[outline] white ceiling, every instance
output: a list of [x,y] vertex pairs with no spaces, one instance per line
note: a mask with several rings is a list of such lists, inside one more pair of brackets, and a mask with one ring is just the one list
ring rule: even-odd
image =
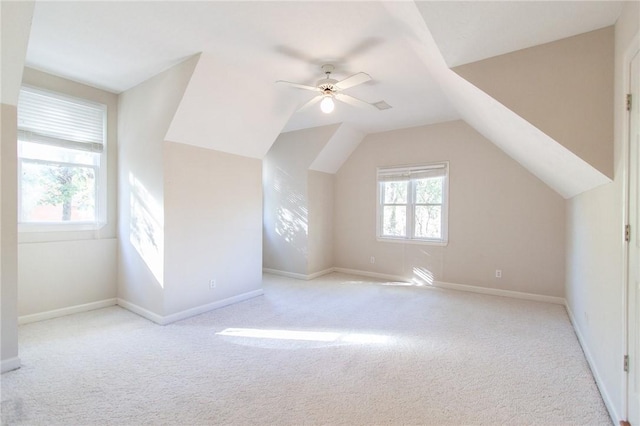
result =
[[623,5],[622,1],[440,1],[436,2],[418,1],[416,3],[448,66],[453,67],[564,38],[613,25],[621,12]]
[[[331,115],[323,115],[315,108],[293,114],[281,131],[292,130],[342,122],[348,123],[355,129],[368,133],[455,119],[460,116],[408,44],[403,28],[392,19],[381,2],[172,2],[168,1],[124,2],[41,2],[36,3],[26,60],[28,66],[118,93],[131,88],[199,51],[218,59],[220,93],[235,93],[245,102],[251,102],[253,94],[233,78],[239,74],[263,88],[260,99],[266,99],[265,91],[273,91],[272,102],[302,104],[314,94],[274,84],[279,79],[311,84],[321,77],[320,65],[328,62],[336,65],[335,78],[340,79],[363,70],[374,79],[347,92],[370,102],[385,100],[394,108],[384,111],[357,109],[340,103]],[[545,2],[419,2],[419,10],[449,64],[460,64],[614,24],[621,2]],[[271,114],[268,108],[257,108],[265,119]]]

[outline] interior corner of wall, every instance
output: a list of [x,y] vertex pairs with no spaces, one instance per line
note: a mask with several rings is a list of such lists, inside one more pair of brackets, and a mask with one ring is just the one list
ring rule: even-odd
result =
[[325,144],[309,167],[309,170],[322,172],[332,174],[336,173],[365,137],[365,133],[346,123],[339,123]]
[[201,64],[206,54],[202,52],[199,52],[187,58],[173,68],[180,69],[180,77],[173,88],[177,88],[180,92],[179,96],[170,117],[170,121],[164,136],[164,140],[176,140],[171,136],[175,134],[175,129],[181,121],[175,117],[180,117],[180,107],[182,104],[184,99],[188,94],[189,90],[192,86],[193,77]]

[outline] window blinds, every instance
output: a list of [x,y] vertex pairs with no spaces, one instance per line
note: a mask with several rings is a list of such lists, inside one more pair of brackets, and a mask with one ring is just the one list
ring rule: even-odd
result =
[[104,143],[104,125],[106,110],[104,105],[90,103],[86,101],[72,99],[28,87],[23,87],[20,92],[17,111],[18,117],[18,136],[20,140],[92,152],[102,152]]
[[398,167],[390,168],[378,168],[377,174],[379,182],[392,181],[407,181],[413,179],[420,179],[440,177],[446,176],[447,172],[447,163],[442,163],[440,164],[436,164],[423,166],[396,168]]

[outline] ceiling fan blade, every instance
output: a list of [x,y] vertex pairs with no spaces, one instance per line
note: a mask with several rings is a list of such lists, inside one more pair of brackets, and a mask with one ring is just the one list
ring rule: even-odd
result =
[[321,91],[318,87],[300,84],[281,80],[279,80],[275,82],[278,83],[282,83],[296,88],[314,91]]
[[335,85],[339,90],[343,90],[363,83],[371,80],[371,76],[364,72],[360,72],[349,77],[335,84]]
[[338,100],[347,104],[358,107],[366,107],[375,108],[375,106],[369,103],[356,98],[352,96],[340,93],[336,93],[334,97]]
[[317,103],[321,100],[323,96],[321,95],[319,95],[314,97],[300,107],[297,111],[300,111],[306,109],[311,106]]

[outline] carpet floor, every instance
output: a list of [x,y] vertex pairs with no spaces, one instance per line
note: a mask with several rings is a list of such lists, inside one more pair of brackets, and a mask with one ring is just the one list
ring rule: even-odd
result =
[[286,425],[363,425],[430,424],[439,425],[612,424],[563,306],[545,303],[421,287],[396,286],[336,273],[306,282],[264,274],[265,295],[166,326],[159,326],[117,306],[21,326],[19,331],[22,368],[2,375],[2,423],[37,425],[210,425],[214,424],[237,425],[263,424]]

